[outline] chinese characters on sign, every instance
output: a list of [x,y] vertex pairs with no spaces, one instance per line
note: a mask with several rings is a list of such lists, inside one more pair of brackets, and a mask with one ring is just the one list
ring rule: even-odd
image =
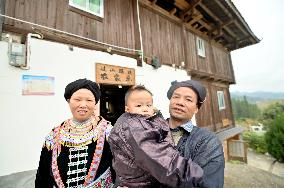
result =
[[96,66],[96,82],[101,83],[109,84],[126,85],[135,85],[135,69],[131,68],[117,66],[104,64],[97,63]]

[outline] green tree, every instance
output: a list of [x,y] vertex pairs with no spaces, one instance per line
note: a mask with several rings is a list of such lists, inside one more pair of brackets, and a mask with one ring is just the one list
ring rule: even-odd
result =
[[261,112],[257,105],[249,103],[246,96],[242,97],[244,98],[238,99],[232,99],[232,105],[234,117],[238,120],[246,118],[250,118],[255,119],[259,118]]
[[278,102],[270,105],[266,108],[264,110],[262,114],[261,120],[264,125],[266,126],[270,126],[271,123],[276,117],[277,116],[281,113],[284,113],[284,104]]
[[275,119],[273,120],[272,121],[268,128],[268,130],[266,134],[265,135],[265,140],[268,146],[268,153],[273,156],[276,160],[276,161],[283,162],[284,162],[284,113],[279,113],[281,114],[276,115]]

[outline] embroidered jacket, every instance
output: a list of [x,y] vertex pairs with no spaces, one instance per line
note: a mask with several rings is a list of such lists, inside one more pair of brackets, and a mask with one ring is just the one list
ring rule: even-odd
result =
[[[110,184],[111,179],[110,174],[115,178],[114,171],[111,166],[112,156],[109,145],[107,141],[107,138],[112,127],[111,124],[102,118],[100,118],[98,124],[91,130],[77,140],[70,135],[64,135],[63,128],[68,119],[59,126],[54,128],[47,136],[44,143],[41,153],[39,164],[37,171],[35,183],[35,187],[41,188],[66,187],[77,187],[78,185],[83,187],[84,183],[88,185],[96,183],[106,185],[106,183]],[[92,176],[90,167],[96,168],[95,178]],[[94,165],[94,160],[96,161],[100,158],[99,166],[97,168],[95,163]],[[103,182],[98,182],[99,177],[102,178]],[[88,181],[85,181],[86,177],[89,177]]]

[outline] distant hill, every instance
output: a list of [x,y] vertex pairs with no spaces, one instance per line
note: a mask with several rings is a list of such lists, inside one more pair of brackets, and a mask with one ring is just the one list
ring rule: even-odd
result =
[[267,101],[275,101],[279,100],[280,101],[284,100],[284,92],[262,92],[258,91],[260,92],[230,92],[231,96],[231,98],[240,99],[242,99],[245,95],[247,98],[248,102],[255,103]]

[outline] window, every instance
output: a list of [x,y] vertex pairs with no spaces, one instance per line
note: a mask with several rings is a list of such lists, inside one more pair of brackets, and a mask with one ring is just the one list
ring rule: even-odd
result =
[[225,109],[225,106],[224,93],[223,91],[217,91],[217,95],[218,101],[219,110]]
[[197,37],[196,44],[197,42],[197,54],[202,57],[205,57],[205,49],[204,40],[200,39],[202,38]]
[[69,0],[69,5],[73,6],[74,7],[82,10],[95,15],[101,17],[103,17],[103,0]]

